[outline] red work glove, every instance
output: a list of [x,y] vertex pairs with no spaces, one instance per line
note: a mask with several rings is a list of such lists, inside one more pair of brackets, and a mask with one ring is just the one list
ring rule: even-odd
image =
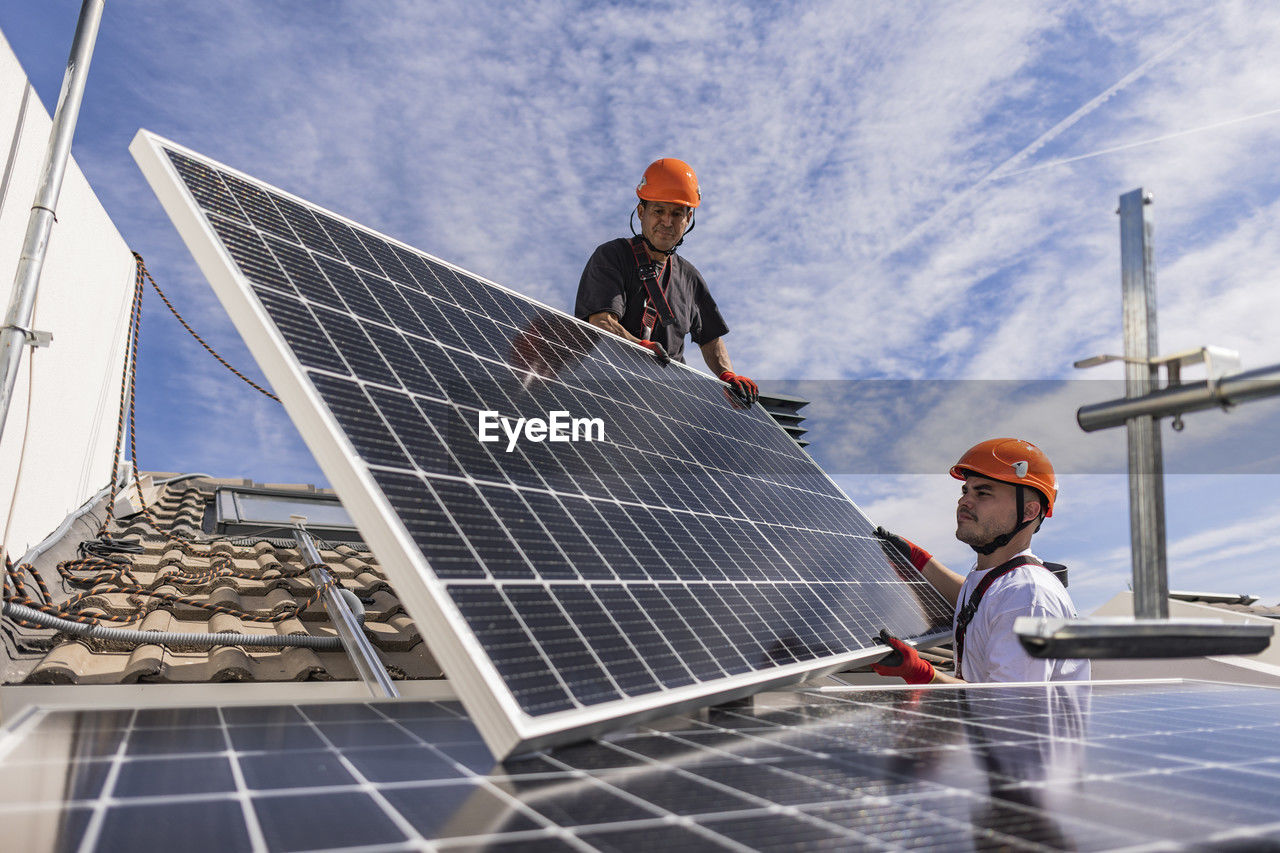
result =
[[656,361],[663,365],[671,363],[671,358],[662,345],[655,341],[649,340],[642,340],[637,342],[652,352]]
[[905,538],[886,530],[881,526],[877,526],[874,532],[876,536],[889,543],[919,571],[923,571],[924,566],[933,558],[931,554]]
[[758,386],[750,378],[736,374],[731,371],[726,370],[719,375],[719,379],[729,386],[727,390],[733,394],[729,401],[737,408],[747,409],[758,399],[759,393]]
[[934,679],[935,669],[930,663],[921,659],[914,648],[882,631],[880,637],[881,641],[886,643],[895,651],[882,660],[890,662],[874,664],[872,668],[878,675],[890,677],[901,677],[909,684],[917,685],[930,683]]

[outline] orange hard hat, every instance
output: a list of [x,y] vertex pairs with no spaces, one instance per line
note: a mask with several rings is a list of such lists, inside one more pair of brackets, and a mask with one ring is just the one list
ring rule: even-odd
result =
[[1044,516],[1052,517],[1054,503],[1058,494],[1058,485],[1054,470],[1046,455],[1039,448],[1027,441],[1011,438],[998,438],[984,441],[970,448],[950,470],[951,477],[962,480],[970,473],[1017,486],[1027,486],[1035,489],[1043,495],[1047,503]]
[[690,166],[683,161],[673,158],[662,158],[649,165],[636,189],[636,194],[641,200],[679,204],[692,208],[699,207],[701,195],[696,175]]

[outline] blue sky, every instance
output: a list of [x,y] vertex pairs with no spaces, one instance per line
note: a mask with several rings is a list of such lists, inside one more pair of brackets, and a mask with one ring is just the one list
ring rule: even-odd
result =
[[[1074,424],[1075,406],[1119,395],[1115,382],[1084,381],[1073,360],[1120,349],[1118,195],[1140,185],[1155,195],[1161,351],[1209,344],[1238,348],[1249,368],[1280,362],[1280,14],[1269,2],[648,4],[470,2],[222,2],[196,5],[134,0],[108,3],[74,154],[129,243],[203,335],[233,362],[259,374],[125,148],[142,126],[367,225],[553,305],[570,306],[583,261],[598,243],[624,232],[639,173],[658,156],[680,156],[698,169],[705,202],[683,251],[704,272],[734,331],[726,339],[737,368],[777,390],[807,388],[822,403],[812,406],[813,453],[870,515],[957,566],[972,556],[952,538],[956,484],[941,472],[970,444],[995,433],[1016,434],[1040,443],[1064,474],[1059,512],[1036,540],[1042,555],[1072,565],[1073,592],[1086,611],[1125,587],[1129,569],[1123,440],[1120,432],[1084,436]],[[1280,463],[1266,439],[1280,401],[1187,417],[1187,431],[1166,431],[1171,586],[1280,596],[1280,574],[1270,564],[1280,537]],[[324,479],[281,410],[222,372],[149,297],[140,352],[139,457],[144,468],[320,483]],[[0,5],[0,26],[52,110],[80,3],[66,0]],[[1116,380],[1118,369],[1093,370],[1088,380]]]

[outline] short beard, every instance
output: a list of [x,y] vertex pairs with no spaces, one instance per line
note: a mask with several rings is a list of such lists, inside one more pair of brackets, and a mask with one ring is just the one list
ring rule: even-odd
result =
[[959,541],[971,547],[984,544],[994,538],[994,536],[985,536],[981,533],[976,532],[971,528],[966,532],[962,532],[962,528],[957,528],[955,538]]
[[[969,522],[970,527],[966,529],[958,525],[955,534],[957,540],[971,547],[980,547],[992,541],[1013,527],[1016,522],[1010,519],[1010,523],[1000,530],[992,530],[979,527],[976,522]],[[962,529],[968,531],[962,533]]]

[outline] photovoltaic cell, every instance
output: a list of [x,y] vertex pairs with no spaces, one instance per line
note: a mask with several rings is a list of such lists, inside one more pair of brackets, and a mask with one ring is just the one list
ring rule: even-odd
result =
[[[950,606],[900,558],[887,557],[862,513],[761,409],[735,410],[717,382],[680,365],[662,366],[633,345],[149,134],[140,133],[133,151],[338,493],[391,575],[399,595],[498,753],[578,736],[609,721],[710,701],[878,654],[872,638],[883,626],[908,639],[937,636],[949,629]],[[512,440],[481,412],[509,419],[599,419],[599,432],[570,441]]]
[[[734,705],[666,719],[593,740],[495,763],[459,703],[422,701],[122,711],[39,709],[0,739],[0,813],[9,839],[42,840],[41,849],[268,849],[435,849],[636,851],[918,849],[1028,850],[1199,849],[1270,850],[1280,845],[1280,689],[1194,682],[1072,683],[1042,685],[978,685],[930,692],[912,688],[771,692]],[[626,660],[627,684],[643,693],[650,671]],[[520,586],[536,609],[554,609],[543,588]],[[592,666],[570,639],[562,651],[566,664]],[[472,587],[467,592],[491,597],[497,590]],[[609,620],[593,603],[593,620]]]

